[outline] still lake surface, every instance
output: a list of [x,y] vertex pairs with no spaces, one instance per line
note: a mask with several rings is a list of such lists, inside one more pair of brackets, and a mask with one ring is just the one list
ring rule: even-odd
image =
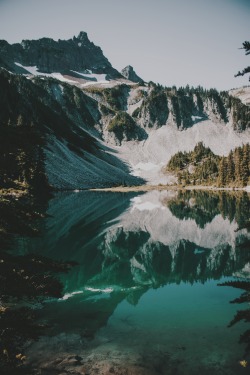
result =
[[44,363],[52,358],[73,355],[81,356],[89,374],[95,373],[140,374],[243,374],[250,370],[239,365],[239,361],[250,356],[244,357],[246,344],[239,344],[240,336],[249,328],[249,324],[241,322],[227,328],[237,311],[249,308],[248,304],[233,304],[229,302],[241,296],[242,291],[233,287],[217,285],[226,281],[250,279],[250,233],[246,227],[249,216],[249,197],[246,193],[228,194],[220,192],[187,192],[153,191],[141,194],[129,193],[92,192],[58,193],[49,203],[48,211],[49,217],[44,221],[41,238],[24,240],[22,248],[27,251],[59,260],[76,261],[77,265],[68,273],[60,277],[64,287],[64,297],[59,300],[48,300],[39,311],[40,317],[51,325],[50,334],[31,346],[29,354],[31,361]]

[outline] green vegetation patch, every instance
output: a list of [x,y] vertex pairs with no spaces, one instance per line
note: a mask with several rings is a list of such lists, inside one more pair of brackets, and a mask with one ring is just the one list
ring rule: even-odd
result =
[[179,184],[194,184],[192,185],[202,184],[209,185],[214,184],[220,187],[242,187],[250,183],[250,145],[248,144],[238,147],[229,153],[228,157],[221,157],[216,155],[200,141],[195,147],[193,151],[189,152],[179,152],[172,156],[166,168],[166,171],[175,172],[177,175]]
[[118,140],[121,142],[125,135],[128,140],[134,139],[136,136],[136,130],[137,126],[135,122],[131,116],[125,112],[121,111],[117,113],[117,114],[110,122],[108,126],[108,131],[110,132],[114,132]]
[[125,93],[125,97],[126,97],[126,93],[128,93],[129,89],[130,88],[125,85],[118,85],[112,88],[109,88],[103,91],[103,94],[106,101],[110,106],[113,109],[118,111],[123,109],[123,106],[124,104],[122,99]]
[[108,131],[112,131],[114,132],[122,130],[131,131],[133,131],[136,125],[135,122],[130,115],[125,112],[121,111],[117,113],[117,114],[110,122],[108,126]]

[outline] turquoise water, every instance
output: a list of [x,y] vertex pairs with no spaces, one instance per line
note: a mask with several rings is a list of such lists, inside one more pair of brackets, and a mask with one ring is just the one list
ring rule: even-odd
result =
[[250,327],[244,321],[227,328],[237,311],[245,309],[249,306],[228,303],[241,295],[241,290],[217,284],[231,280],[245,279],[249,277],[250,250],[249,246],[250,234],[246,228],[249,212],[249,200],[246,194],[235,196],[225,194],[156,192],[136,195],[132,194],[88,192],[66,194],[58,194],[50,202],[48,212],[50,216],[46,221],[41,238],[29,240],[24,249],[61,260],[74,260],[79,264],[67,274],[60,277],[64,285],[64,297],[60,300],[49,300],[39,312],[41,318],[51,325],[49,336],[42,339],[30,348],[30,357],[36,360],[58,356],[73,354],[81,355],[90,373],[109,374],[109,369],[118,374],[239,374],[248,372],[250,367],[244,368],[238,362],[244,358],[248,361],[250,356],[244,357],[245,345],[238,343],[241,334]]

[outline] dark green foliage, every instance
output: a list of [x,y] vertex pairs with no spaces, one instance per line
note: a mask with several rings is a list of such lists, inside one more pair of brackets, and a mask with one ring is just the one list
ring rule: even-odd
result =
[[[90,108],[88,108],[91,104],[91,99],[84,94],[79,88],[65,84],[63,86],[63,97],[69,113],[73,111],[75,112],[76,117],[78,113],[79,115],[80,113],[82,122],[87,126],[93,127],[94,126],[96,122],[92,115],[90,111]],[[76,119],[74,116],[74,120]]]
[[[245,55],[249,55],[250,53],[250,42],[248,41],[244,41],[242,45],[244,46],[241,48],[245,50]],[[246,74],[250,73],[250,66],[247,67],[243,69],[244,70],[238,72],[235,76],[235,77],[240,76],[244,76]],[[249,76],[249,80],[250,82],[250,78]]]
[[231,96],[226,91],[219,92],[215,89],[211,89],[207,90],[199,86],[197,88],[186,86],[178,89],[174,86],[170,88],[163,88],[162,86],[151,83],[150,87],[153,87],[152,93],[157,91],[158,95],[164,93],[171,102],[172,106],[172,114],[179,129],[180,128],[187,128],[193,124],[192,116],[198,116],[202,119],[207,119],[209,115],[207,112],[207,105],[209,102],[214,115],[217,119],[227,123],[229,120],[228,116],[231,115],[233,125],[235,130],[242,131],[250,127],[250,111],[249,106],[243,104],[241,100]]
[[127,85],[123,84],[122,85],[118,85],[114,87],[102,90],[102,94],[104,98],[107,103],[113,110],[118,111],[122,111],[125,109],[126,105],[126,98],[128,94],[130,89]]
[[214,181],[217,176],[218,170],[218,163],[219,157],[213,154],[209,148],[206,148],[202,142],[199,142],[195,147],[193,151],[189,152],[179,152],[173,156],[171,158],[167,166],[168,171],[176,172],[178,176],[179,183],[188,184],[195,184]]
[[137,108],[133,111],[132,116],[134,118],[138,118],[140,114],[140,107]]
[[206,224],[211,222],[215,216],[219,213],[218,204],[218,196],[214,195],[208,195],[203,192],[190,191],[182,192],[180,191],[175,199],[172,199],[168,204],[168,206],[173,215],[182,220],[189,219],[193,219],[200,228],[204,228]]
[[[196,122],[208,119],[210,117],[226,123],[232,118],[233,126],[235,130],[240,131],[247,129],[250,125],[250,112],[249,107],[244,104],[237,98],[232,97],[225,91],[219,92],[215,89],[205,89],[199,86],[196,88],[187,86],[178,88],[174,87],[165,87],[149,82],[147,91],[142,90],[138,91],[138,97],[143,99],[141,106],[136,109],[131,116],[135,119],[143,119],[144,127],[160,127],[166,124],[168,120],[170,109],[174,120],[178,128],[183,129],[190,127]],[[129,88],[125,85],[119,85],[113,88],[105,89],[96,88],[92,87],[87,89],[90,93],[97,95],[101,101],[109,106],[115,111],[126,110]],[[197,115],[197,119],[192,117]]]
[[250,206],[250,201],[246,192],[235,192],[227,193],[219,191],[208,192],[204,191],[188,190],[185,191],[179,191],[177,197],[168,201],[168,206],[174,216],[182,220],[189,219],[193,219],[200,228],[204,228],[206,224],[211,222],[217,214],[221,214],[224,219],[228,219],[231,223],[234,219],[240,229],[245,228],[248,224],[248,214]]
[[[19,183],[32,190],[39,188],[41,192],[48,189],[48,185],[43,166],[44,161],[43,148],[45,141],[39,125],[39,114],[34,113],[37,108],[35,104],[35,98],[31,88],[32,84],[25,85],[25,78],[17,76],[11,76],[6,72],[0,70],[0,133],[1,131],[0,144],[1,151],[0,158],[0,187],[12,187]],[[29,102],[29,96],[34,99]],[[20,96],[19,91],[22,93]]]
[[109,131],[114,131],[114,132],[120,129],[131,131],[134,129],[135,125],[135,123],[131,116],[125,112],[119,111],[116,115],[110,122],[108,128]]
[[[234,300],[230,302],[232,303],[249,303],[250,299],[250,282],[248,281],[233,280],[233,281],[222,283],[217,285],[221,286],[232,287],[244,290],[246,291],[239,297]],[[237,312],[234,317],[228,325],[228,327],[231,327],[237,323],[240,322],[250,323],[250,309],[245,309],[247,310],[243,310],[237,311]],[[250,329],[247,329],[240,337],[239,343],[243,343],[246,344],[245,353],[244,357],[245,357],[250,354]]]
[[246,144],[241,147],[237,147],[234,151],[230,152],[229,157],[222,157],[219,165],[218,180],[217,182],[219,187],[229,186],[233,186],[242,187],[247,185],[250,177],[250,162],[249,164],[250,156],[250,145]]
[[113,115],[115,114],[115,112],[106,106],[102,104],[100,104],[100,108],[101,112],[104,116]]
[[191,116],[199,116],[199,120],[206,119],[210,116],[210,108],[217,119],[226,123],[229,121],[228,114],[232,114],[233,125],[235,129],[240,131],[244,130],[250,126],[250,116],[249,107],[243,104],[239,99],[231,97],[227,92],[219,92],[215,89],[211,89],[207,90],[201,87],[194,88],[188,86],[177,89],[175,86],[171,87],[165,87],[150,82],[149,85],[150,90],[147,96],[144,100],[140,110],[136,110],[133,116],[134,118],[143,117],[146,110],[150,116],[148,127],[165,125],[169,114],[168,101],[171,101],[172,114],[177,126],[182,129],[192,126],[195,120]]
[[226,186],[227,180],[227,162],[225,157],[222,157],[219,164],[218,184],[219,188],[220,187]]
[[134,131],[135,131],[137,126],[135,122],[130,115],[125,112],[119,111],[116,115],[110,122],[108,126],[108,131],[110,132],[114,132],[119,141],[121,141],[125,135],[128,140],[132,139],[135,136]]
[[[153,88],[148,96],[144,100],[140,112],[136,113],[136,118],[139,114],[141,115],[146,112],[150,113],[149,114],[148,126],[152,128],[155,124],[158,127],[165,125],[169,116],[168,101],[166,93],[162,86],[153,84],[150,84]],[[133,117],[135,117],[134,115],[133,113]]]
[[236,130],[243,131],[250,127],[250,110],[249,106],[244,105],[240,99],[230,96],[227,101],[227,105],[230,109],[233,122],[234,129]]
[[176,172],[179,184],[207,184],[205,185],[215,184],[221,187],[229,186],[234,187],[241,187],[247,185],[250,177],[250,145],[247,144],[237,148],[233,151],[230,152],[228,157],[220,157],[214,154],[210,149],[205,147],[201,141],[195,146],[194,150],[188,153],[186,152],[179,152],[172,156],[166,168],[167,171]]
[[171,100],[173,109],[173,115],[175,120],[178,127],[186,128],[192,125],[192,120],[191,116],[194,110],[194,106],[193,97],[192,95],[186,95],[186,91],[183,89],[179,89],[176,93],[175,95],[171,96]]
[[221,118],[224,122],[228,122],[227,113],[225,106],[225,104],[223,100],[223,95],[225,98],[226,94],[225,92],[224,92],[220,94],[216,89],[212,89],[208,91],[207,96],[213,104],[213,110],[215,114],[217,111]]
[[184,169],[188,165],[189,161],[189,154],[186,152],[180,152],[182,151],[178,152],[173,156],[171,158],[167,166],[167,170],[172,171],[179,171]]

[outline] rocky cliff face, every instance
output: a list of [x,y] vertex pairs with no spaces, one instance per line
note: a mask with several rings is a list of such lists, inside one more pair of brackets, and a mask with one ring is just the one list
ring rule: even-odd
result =
[[135,72],[132,66],[128,65],[121,71],[122,76],[123,76],[127,79],[133,82],[138,83],[143,83],[143,81]]
[[238,99],[230,96],[227,92],[220,93],[215,90],[205,90],[201,88],[165,88],[161,86],[150,83],[146,90],[142,87],[140,103],[131,115],[138,120],[143,127],[158,128],[168,123],[172,123],[176,125],[178,129],[182,130],[190,127],[196,123],[206,120],[210,120],[216,123],[230,123],[235,130],[245,130],[250,127],[250,115],[249,108]]
[[88,70],[99,74],[104,73],[113,78],[121,77],[120,73],[114,69],[108,60],[103,54],[101,48],[96,46],[91,42],[89,40],[86,32],[80,32],[78,36],[68,40],[61,40],[55,41],[49,38],[44,38],[37,40],[23,40],[20,44],[18,43],[10,45],[9,43],[3,40],[0,41],[0,52],[2,63],[1,65],[13,72],[21,73],[25,73],[25,70],[14,63],[18,63],[28,67],[32,66],[36,66],[39,71],[45,73],[60,72],[60,73],[72,75],[74,71],[87,73]]

